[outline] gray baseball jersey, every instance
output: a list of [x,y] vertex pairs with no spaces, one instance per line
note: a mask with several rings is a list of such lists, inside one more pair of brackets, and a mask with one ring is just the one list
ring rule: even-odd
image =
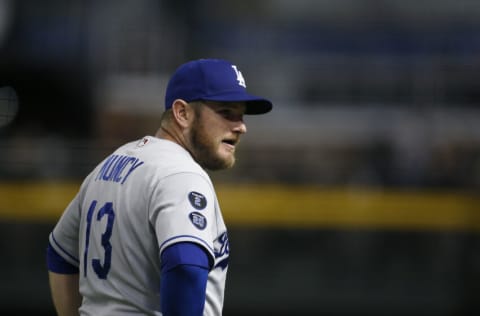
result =
[[79,267],[80,279],[80,292],[84,299],[80,311],[80,315],[160,315],[160,252],[171,244],[185,241],[199,244],[207,250],[215,264],[208,277],[204,315],[221,315],[222,311],[229,252],[227,232],[211,180],[207,174],[183,147],[169,141],[147,136],[141,140],[126,144],[118,149],[101,163],[87,176],[78,193],[69,205],[50,235],[50,244],[65,260]]

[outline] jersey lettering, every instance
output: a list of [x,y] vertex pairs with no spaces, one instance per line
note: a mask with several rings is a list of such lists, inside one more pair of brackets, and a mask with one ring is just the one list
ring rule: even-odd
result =
[[[110,241],[112,234],[113,225],[115,218],[115,214],[113,208],[113,203],[108,202],[98,211],[96,219],[98,223],[104,216],[107,215],[107,223],[106,228],[101,237],[101,243],[104,250],[104,262],[102,264],[100,259],[92,259],[92,267],[99,279],[106,279],[111,265],[111,259],[112,247]],[[88,259],[88,254],[90,238],[90,234],[93,216],[97,203],[95,199],[91,204],[88,211],[87,216],[86,238],[84,256],[84,276],[87,277]]]
[[102,166],[95,179],[96,180],[109,181],[124,184],[129,176],[133,171],[144,163],[137,158],[128,156],[118,155],[110,155],[107,159]]

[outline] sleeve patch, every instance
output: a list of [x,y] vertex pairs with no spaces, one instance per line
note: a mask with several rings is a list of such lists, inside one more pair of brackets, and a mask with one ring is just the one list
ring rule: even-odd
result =
[[197,212],[193,212],[189,214],[189,216],[190,220],[195,227],[200,230],[204,230],[206,228],[207,224],[207,219],[201,214]]
[[188,194],[188,198],[190,203],[195,209],[200,210],[205,209],[207,205],[207,201],[206,197],[203,194],[193,191]]

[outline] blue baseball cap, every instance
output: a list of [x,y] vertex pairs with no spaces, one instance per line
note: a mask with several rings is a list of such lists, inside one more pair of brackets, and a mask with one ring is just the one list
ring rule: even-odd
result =
[[170,109],[176,99],[181,99],[187,102],[198,101],[242,102],[246,102],[246,110],[245,114],[263,114],[269,112],[273,106],[269,100],[248,94],[246,90],[246,85],[245,80],[241,72],[236,66],[225,60],[217,59],[200,59],[185,63],[176,70],[170,79],[167,86],[165,98],[165,109]]

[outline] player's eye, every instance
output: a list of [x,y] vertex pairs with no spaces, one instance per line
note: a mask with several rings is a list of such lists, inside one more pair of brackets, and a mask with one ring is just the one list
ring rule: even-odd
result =
[[221,109],[217,111],[217,113],[226,119],[232,121],[237,121],[242,120],[242,115],[230,109],[224,108],[226,109]]
[[227,117],[231,115],[231,111],[228,109],[222,109],[218,111],[219,114],[223,116]]

